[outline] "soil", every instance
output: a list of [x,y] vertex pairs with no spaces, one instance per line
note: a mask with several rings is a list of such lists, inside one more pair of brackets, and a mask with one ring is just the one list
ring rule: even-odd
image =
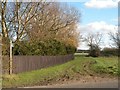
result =
[[[118,77],[108,76],[77,76],[77,78],[73,78],[69,79],[65,78],[56,80],[55,81],[53,80],[49,82],[47,82],[42,85],[36,86],[31,87],[34,88],[52,88],[56,87],[54,88],[65,87],[74,87],[72,88],[76,87],[80,87],[78,86],[83,85],[82,88],[85,87],[90,87],[90,85],[96,85],[96,86],[102,83],[104,83],[107,84],[107,83],[110,85],[106,85],[106,88],[108,86],[109,87],[113,87],[111,88],[118,87]],[[102,84],[104,85],[100,87],[105,87],[104,84]],[[27,86],[26,88],[28,88]],[[30,86],[29,88],[31,88]]]

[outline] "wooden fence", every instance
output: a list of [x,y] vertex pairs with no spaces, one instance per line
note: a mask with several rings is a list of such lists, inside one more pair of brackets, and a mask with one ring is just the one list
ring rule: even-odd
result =
[[[73,54],[69,54],[69,55],[52,56],[13,56],[13,73],[15,74],[29,71],[36,70],[43,68],[50,67],[48,66],[53,66],[55,65],[64,63],[74,59],[74,55]],[[8,73],[9,73],[9,58],[8,56],[4,56],[2,62],[3,60],[2,64],[3,62],[3,74]]]

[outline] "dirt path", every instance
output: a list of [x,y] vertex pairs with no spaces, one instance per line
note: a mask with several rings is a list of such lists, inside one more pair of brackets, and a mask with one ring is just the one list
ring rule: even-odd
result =
[[27,88],[118,88],[118,78],[109,78],[103,77],[105,78],[99,77],[93,77],[89,76],[87,77],[82,78],[79,80],[73,80],[69,81],[61,82],[57,84],[42,86],[38,86],[28,87],[24,87]]

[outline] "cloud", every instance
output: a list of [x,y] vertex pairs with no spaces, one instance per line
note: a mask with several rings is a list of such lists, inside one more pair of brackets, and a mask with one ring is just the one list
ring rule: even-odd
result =
[[84,4],[84,5],[89,8],[114,8],[118,6],[118,1],[120,0],[91,0],[87,2]]
[[80,25],[79,24],[78,29],[80,32],[85,34],[86,33],[93,33],[97,32],[106,33],[113,32],[111,33],[116,33],[118,28],[119,27],[111,24],[109,24],[104,21],[95,21],[97,22],[92,22],[85,25]]

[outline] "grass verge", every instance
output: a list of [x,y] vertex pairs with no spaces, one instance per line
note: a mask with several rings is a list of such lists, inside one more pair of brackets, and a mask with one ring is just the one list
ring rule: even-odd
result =
[[96,58],[88,57],[84,57],[76,56],[74,60],[61,65],[56,65],[56,66],[43,69],[29,72],[22,73],[18,74],[8,75],[4,75],[3,78],[3,87],[9,88],[14,87],[19,87],[30,86],[47,84],[51,82],[55,82],[60,80],[64,80],[67,79],[67,80],[76,78],[80,78],[81,77],[76,77],[76,75],[82,76],[91,75],[91,76],[99,74],[99,75],[104,74],[108,74],[116,76],[118,75],[118,61],[117,57],[102,57]]

